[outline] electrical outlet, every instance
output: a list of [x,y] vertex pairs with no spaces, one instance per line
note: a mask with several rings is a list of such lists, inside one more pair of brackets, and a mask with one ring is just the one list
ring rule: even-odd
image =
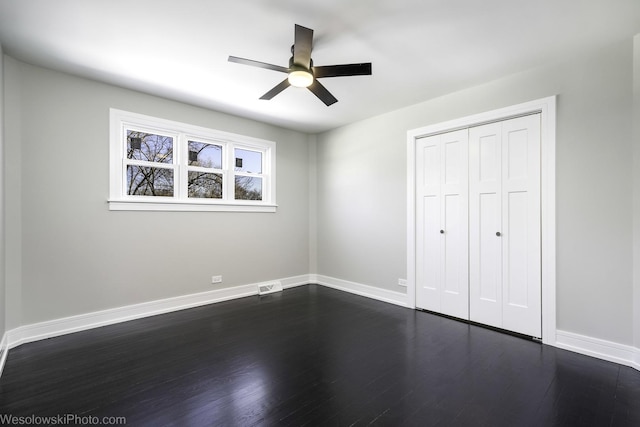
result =
[[212,276],[211,281],[212,284],[221,283],[222,281],[222,276],[220,275],[216,276]]
[[407,287],[407,280],[405,279],[398,279],[398,285],[403,287]]

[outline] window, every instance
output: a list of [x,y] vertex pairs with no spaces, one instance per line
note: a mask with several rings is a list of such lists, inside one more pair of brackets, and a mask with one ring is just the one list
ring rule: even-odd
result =
[[268,141],[214,130],[118,110],[110,109],[110,145],[110,210],[168,210],[191,211],[240,211],[275,212],[275,142]]

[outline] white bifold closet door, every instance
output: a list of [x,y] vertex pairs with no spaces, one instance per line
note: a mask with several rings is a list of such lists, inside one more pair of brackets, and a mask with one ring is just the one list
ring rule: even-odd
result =
[[417,261],[416,278],[416,307],[466,319],[469,315],[468,251],[468,129],[422,138],[416,142],[416,250]]
[[541,265],[540,168],[540,114],[535,114],[471,128],[469,130],[469,320],[536,337],[541,337]]

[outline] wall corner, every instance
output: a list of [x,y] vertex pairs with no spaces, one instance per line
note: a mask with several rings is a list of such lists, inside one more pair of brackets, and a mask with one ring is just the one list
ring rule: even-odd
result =
[[640,349],[640,33],[633,38],[633,105],[632,112],[633,116],[632,120],[633,126],[632,133],[633,137],[632,142],[633,163],[632,174],[632,212],[633,216],[632,221],[632,244],[633,246],[632,251],[633,257],[632,262],[633,270],[632,274],[633,286],[633,341],[635,349]]
[[313,274],[318,273],[317,265],[318,261],[317,250],[317,170],[317,137],[315,134],[307,136],[308,154],[308,174],[309,186],[308,193],[309,215],[309,272]]

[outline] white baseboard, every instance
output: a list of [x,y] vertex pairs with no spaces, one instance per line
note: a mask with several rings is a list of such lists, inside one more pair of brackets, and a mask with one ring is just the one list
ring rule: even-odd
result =
[[[282,279],[279,279],[283,287],[283,289],[287,289],[295,287],[300,286],[306,285],[310,283],[310,275],[308,274],[301,275]],[[264,282],[267,283],[269,282]]]
[[2,374],[3,370],[7,357],[9,349],[8,342],[8,334],[4,333],[0,342],[0,377]]
[[[258,284],[274,282],[268,281],[164,299],[67,317],[23,326],[8,331],[6,335],[7,348],[10,349],[26,343],[94,328],[141,318],[254,295],[257,295]],[[406,294],[391,291],[321,275],[301,275],[287,278],[278,279],[285,289],[316,282],[320,285],[406,307]]]
[[[258,294],[258,285],[274,281],[257,283],[181,296],[63,318],[23,326],[7,331],[0,342],[0,376],[10,349],[25,343],[136,319],[254,295]],[[640,349],[633,347],[569,332],[557,330],[556,335],[555,346],[564,349],[617,363],[640,370]],[[322,275],[310,274],[278,279],[285,289],[312,283],[408,308],[408,300],[406,294]]]
[[556,333],[556,347],[620,364],[632,367],[636,369],[640,370],[640,349],[630,346],[586,336],[559,330]]
[[[224,301],[258,294],[258,284],[274,282],[269,281],[191,294],[99,311],[22,326],[7,332],[8,349],[10,349],[25,343],[122,322]],[[294,277],[279,279],[285,289],[310,283],[308,274]]]
[[310,283],[316,283],[331,288],[370,298],[389,303],[405,307],[408,307],[407,296],[406,294],[357,283],[322,275],[312,274],[310,276]]

